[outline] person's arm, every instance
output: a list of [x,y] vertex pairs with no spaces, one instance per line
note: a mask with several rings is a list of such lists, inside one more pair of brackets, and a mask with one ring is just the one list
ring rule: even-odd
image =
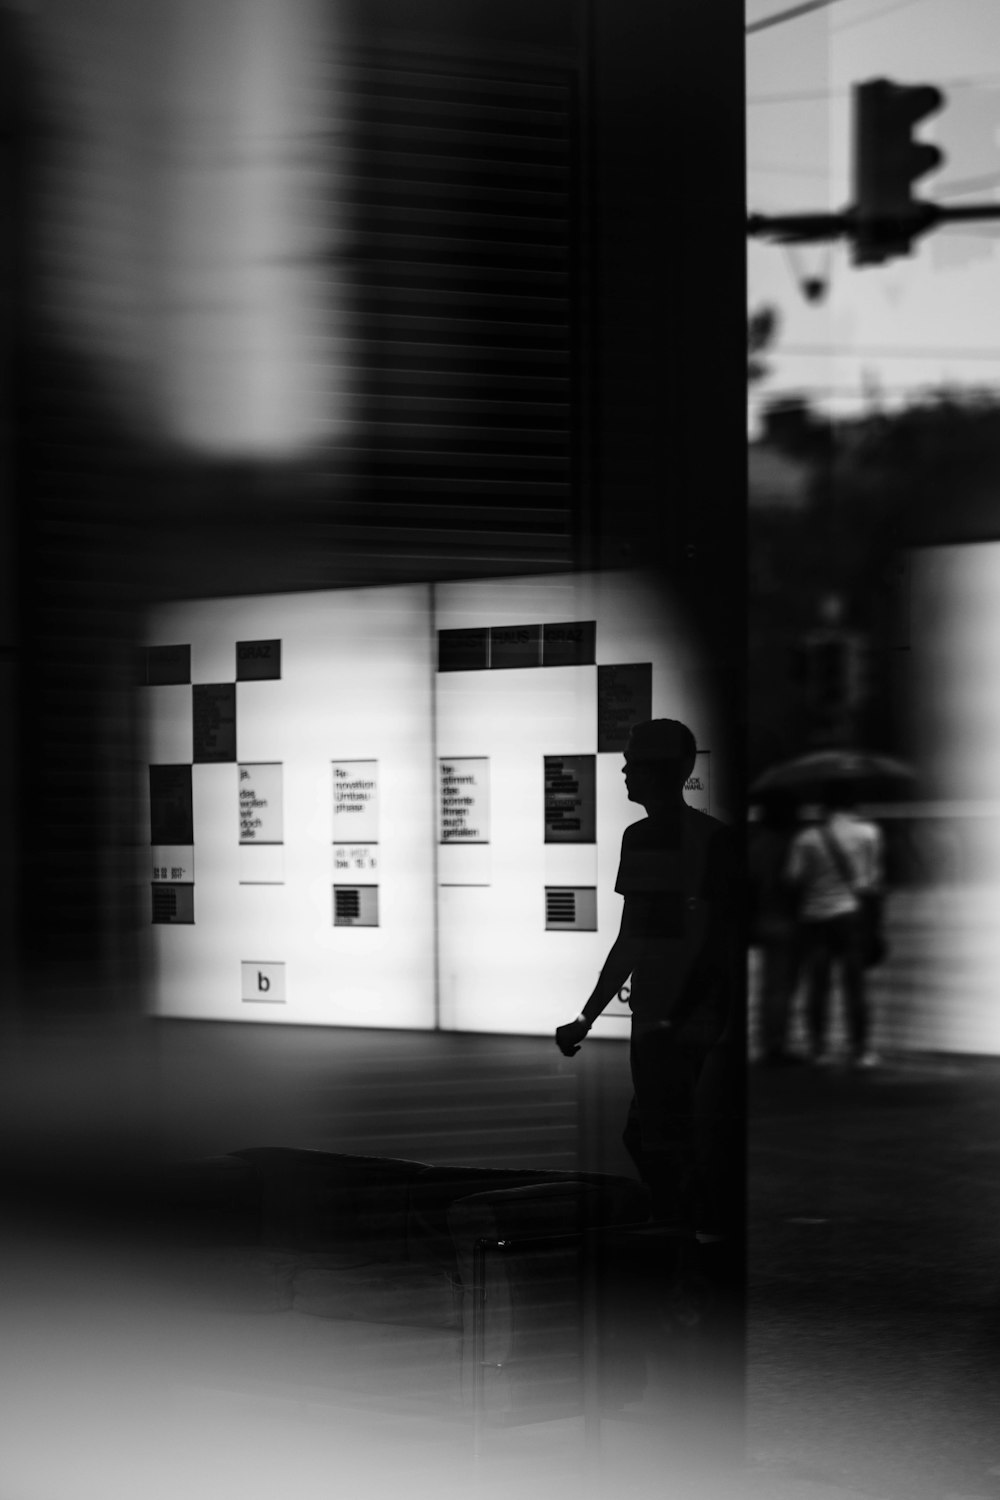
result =
[[885,838],[878,825],[873,825],[874,835],[871,860],[872,880],[871,889],[878,894],[883,894],[885,887]]
[[806,852],[801,835],[797,835],[791,842],[783,874],[784,881],[787,886],[793,888],[799,886],[805,877],[807,861]]
[[565,1056],[573,1056],[579,1049],[579,1045],[589,1032],[594,1022],[621,989],[632,972],[637,954],[637,943],[627,933],[628,901],[626,897],[619,933],[607,956],[594,989],[576,1019],[557,1029],[555,1035],[557,1044]]

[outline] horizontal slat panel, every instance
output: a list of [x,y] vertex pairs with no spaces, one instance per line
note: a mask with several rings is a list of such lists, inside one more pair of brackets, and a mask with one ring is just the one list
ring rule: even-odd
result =
[[415,142],[409,150],[400,143],[357,143],[331,135],[327,139],[327,149],[335,155],[339,171],[349,170],[359,180],[373,180],[389,177],[395,180],[415,180],[430,184],[458,184],[474,178],[481,186],[520,193],[529,190],[539,191],[552,189],[569,192],[571,187],[570,164],[564,161],[540,161],[527,156],[514,163],[504,156],[480,157],[474,152],[456,153],[420,151]]
[[467,399],[473,390],[485,399],[492,393],[517,400],[531,400],[536,397],[539,404],[567,398],[570,392],[569,375],[535,371],[512,373],[499,369],[476,366],[469,368],[436,368],[427,357],[411,357],[407,366],[399,358],[390,370],[371,356],[366,363],[360,356],[356,341],[338,340],[337,347],[342,356],[327,378],[328,388],[343,393],[349,390],[363,394],[426,391],[454,395],[455,399]]
[[365,397],[367,409],[375,414],[375,421],[411,421],[414,416],[426,416],[432,423],[440,412],[447,411],[454,422],[509,427],[513,418],[525,418],[525,428],[532,431],[541,426],[563,431],[568,411],[567,403],[514,401],[497,398],[460,399],[447,392],[440,395],[381,395],[369,391]]
[[507,69],[502,73],[492,67],[480,67],[464,60],[432,65],[422,60],[418,66],[408,59],[391,60],[384,56],[363,58],[359,55],[350,61],[331,58],[329,69],[330,83],[341,89],[372,90],[382,93],[389,89],[412,96],[425,92],[438,99],[464,100],[474,105],[488,98],[496,100],[510,99],[520,104],[530,100],[535,108],[566,109],[569,90],[565,77],[551,70]]
[[404,342],[387,331],[380,336],[336,338],[336,349],[348,358],[363,355],[378,359],[389,370],[423,369],[479,374],[484,362],[490,365],[489,375],[506,376],[523,372],[526,378],[556,375],[564,376],[569,371],[571,357],[569,348],[528,348],[500,345],[491,347],[470,343],[465,345],[438,340],[416,340]]
[[391,308],[375,311],[370,308],[348,309],[338,317],[349,330],[359,325],[377,335],[381,330],[399,340],[421,342],[432,336],[437,344],[454,345],[464,349],[498,349],[514,356],[538,351],[544,354],[553,351],[568,359],[567,343],[568,323],[517,323],[509,319],[488,320],[469,318],[457,318],[429,312],[422,316],[398,312]]
[[347,207],[389,203],[397,201],[447,210],[463,203],[472,205],[475,211],[501,212],[512,217],[564,218],[570,212],[571,200],[568,185],[501,187],[490,181],[481,182],[466,174],[463,178],[441,183],[425,181],[411,173],[403,174],[382,170],[367,173],[362,181],[353,174],[345,174],[335,170],[328,175],[329,191],[340,205]]

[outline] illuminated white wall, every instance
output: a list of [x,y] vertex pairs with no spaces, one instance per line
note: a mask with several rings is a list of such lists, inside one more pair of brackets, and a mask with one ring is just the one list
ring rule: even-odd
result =
[[[192,767],[194,843],[194,924],[153,924],[154,1010],[170,1016],[359,1026],[428,1027],[434,1024],[434,851],[428,832],[433,823],[431,736],[432,657],[428,589],[415,587],[210,601],[161,608],[150,621],[148,645],[191,644],[191,680],[202,685],[235,681],[237,641],[281,639],[281,679],[237,682],[237,763],[196,764]],[[376,761],[378,785],[378,870],[357,879],[378,884],[378,926],[333,926],[333,761]],[[249,858],[266,850],[240,848],[238,762],[280,762],[283,768],[283,884],[240,884]],[[148,707],[150,764],[192,761],[191,687],[153,686],[143,689]],[[285,1003],[278,1003],[275,984],[256,1004],[242,1000],[242,964],[284,965]]]
[[923,935],[929,956],[926,995],[918,1021],[922,1044],[941,1050],[1000,1054],[1000,809],[1000,543],[940,547],[914,553],[911,624],[913,729],[928,800],[923,821],[924,842],[934,861],[934,884],[927,902]]
[[[440,585],[434,589],[438,630],[596,620],[596,665],[456,671],[436,675],[438,755],[490,757],[491,839],[487,859],[468,860],[470,877],[489,884],[440,885],[439,952],[441,1024],[458,1030],[543,1034],[577,1014],[589,995],[620,924],[622,900],[614,891],[623,828],[645,814],[624,795],[621,753],[596,754],[596,844],[554,845],[544,843],[544,756],[597,753],[597,665],[652,663],[652,717],[676,717],[687,723],[717,769],[723,750],[713,730],[707,680],[683,621],[644,579],[627,573]],[[597,931],[545,931],[545,886],[597,886]],[[628,1007],[614,1000],[598,1024],[595,1035],[627,1036]],[[448,880],[460,878],[461,857],[475,851],[449,848]]]
[[[642,578],[625,574],[538,578],[208,601],[160,608],[149,622],[148,646],[190,645],[192,684],[233,683],[238,642],[280,640],[280,679],[237,682],[235,761],[192,765],[194,922],[151,921],[155,1010],[162,1015],[286,1023],[402,1027],[544,1035],[580,1010],[619,929],[622,901],[613,891],[623,829],[644,813],[624,796],[621,750],[598,752],[598,674],[601,667],[650,664],[651,716],[681,718],[695,731],[706,789],[688,799],[725,818],[715,793],[725,749],[713,724],[709,682],[682,620]],[[439,671],[438,632],[594,622],[593,649],[580,664]],[[375,868],[350,877],[333,870],[333,763],[365,781],[374,762],[377,793]],[[595,756],[595,839],[589,843],[545,843],[545,756]],[[147,685],[150,765],[192,763],[192,686]],[[272,763],[280,763],[282,847],[240,847],[240,766],[256,768],[246,782],[274,803],[280,786]],[[460,783],[477,842],[442,841],[439,770],[442,759],[475,781]],[[596,930],[546,930],[546,887],[594,892],[579,902],[596,901]],[[333,886],[377,886],[377,925],[333,925]],[[598,1035],[626,1036],[628,1008],[615,1000],[599,1024]],[[266,807],[262,825],[269,834],[275,807]],[[142,879],[153,882],[151,848]]]

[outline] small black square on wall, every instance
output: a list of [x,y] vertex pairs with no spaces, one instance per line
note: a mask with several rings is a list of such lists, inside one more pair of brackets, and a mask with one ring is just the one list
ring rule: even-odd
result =
[[489,632],[486,627],[478,628],[444,630],[438,631],[438,670],[442,672],[465,670],[485,670],[489,664]]
[[338,918],[358,917],[360,913],[360,892],[356,889],[349,889],[337,888],[335,892],[335,911]]
[[194,923],[193,893],[193,884],[188,883],[175,885],[154,883],[152,887],[152,910],[151,919],[154,924],[185,924],[189,925]]
[[191,649],[189,644],[149,647],[145,651],[145,665],[144,680],[147,685],[170,685],[189,684],[191,680]]
[[547,624],[543,628],[543,649],[542,662],[543,666],[583,665],[595,663],[596,637],[596,621],[581,621]]
[[193,846],[193,811],[191,766],[187,764],[165,764],[149,766],[150,810],[150,845]]
[[237,681],[281,679],[281,640],[271,640],[236,642]]
[[538,623],[530,625],[494,627],[490,630],[490,668],[497,669],[528,667],[538,667],[541,663],[541,627]]
[[193,696],[193,762],[198,763],[236,761],[236,684],[230,684],[195,685],[192,690]]

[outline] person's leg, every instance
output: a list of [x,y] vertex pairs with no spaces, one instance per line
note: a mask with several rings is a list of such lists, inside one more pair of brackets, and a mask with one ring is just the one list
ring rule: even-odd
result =
[[696,1118],[700,1196],[696,1227],[701,1231],[732,1238],[741,1236],[745,1215],[745,1080],[741,1050],[734,1041],[720,1042],[708,1051],[696,1086]]
[[797,962],[793,938],[789,937],[775,937],[761,948],[761,1021],[760,1036],[764,1060],[779,1061],[788,1056],[791,1003],[797,975]]
[[817,1057],[825,1053],[831,964],[831,950],[825,922],[811,922],[806,924],[803,936],[803,963],[806,979],[807,1023],[812,1056]]
[[642,1139],[637,1098],[634,1092],[629,1105],[622,1137],[622,1141],[628,1154],[633,1162],[638,1176],[645,1183],[646,1177],[642,1145]]
[[650,1191],[652,1218],[688,1234],[695,1231],[697,1188],[696,1089],[706,1050],[685,1046],[670,1031],[654,1022],[633,1021],[631,1054],[635,1113],[630,1112],[632,1150],[641,1176]]
[[785,1026],[783,1012],[781,945],[774,939],[761,944],[760,953],[760,1037],[762,1054],[765,1060],[776,1058],[782,1052]]
[[852,1057],[857,1060],[867,1053],[869,1045],[869,1019],[862,948],[863,932],[859,918],[849,917],[844,919],[841,941],[841,957],[846,1023]]

